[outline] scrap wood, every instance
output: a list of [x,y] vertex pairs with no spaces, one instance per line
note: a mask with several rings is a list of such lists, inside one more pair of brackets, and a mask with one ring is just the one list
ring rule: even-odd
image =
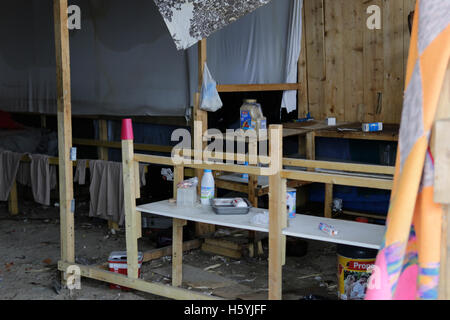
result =
[[[143,262],[147,262],[161,258],[165,256],[169,256],[172,255],[172,246],[166,246],[166,247],[155,249],[145,252],[144,251],[143,258]],[[187,241],[183,243],[183,251],[188,251],[200,248],[202,244],[202,240],[198,239],[194,239],[196,240]]]

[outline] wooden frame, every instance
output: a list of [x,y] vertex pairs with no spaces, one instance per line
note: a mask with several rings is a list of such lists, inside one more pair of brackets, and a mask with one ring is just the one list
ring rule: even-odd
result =
[[[69,280],[69,267],[78,266],[81,276],[112,283],[174,299],[217,299],[216,297],[205,295],[180,288],[182,269],[182,232],[185,221],[174,221],[173,263],[172,267],[173,281],[172,286],[150,283],[137,278],[137,240],[140,236],[139,214],[136,210],[135,200],[137,196],[135,169],[138,162],[152,163],[175,166],[175,183],[183,178],[183,168],[187,167],[199,170],[204,169],[269,176],[269,210],[270,214],[269,233],[269,299],[278,300],[282,298],[282,272],[284,240],[282,230],[285,226],[286,208],[283,201],[287,179],[312,181],[348,185],[367,186],[370,180],[370,186],[385,189],[392,187],[390,182],[382,179],[370,179],[339,174],[330,174],[305,171],[283,170],[281,126],[271,126],[270,149],[270,168],[264,168],[226,164],[177,164],[167,157],[134,154],[133,140],[122,140],[123,169],[126,213],[126,233],[128,264],[128,275],[126,276],[103,270],[97,267],[79,265],[75,264],[74,237],[72,164],[69,155],[72,144],[71,129],[71,109],[69,41],[67,25],[67,0],[53,0],[54,8],[58,95],[59,170],[61,179],[60,183],[61,251],[61,260],[58,264],[58,269],[63,272],[63,279]],[[199,109],[198,98],[194,110],[194,119],[201,121],[202,131],[206,126],[206,114]],[[206,61],[206,41],[202,40],[199,47],[199,61]],[[198,136],[198,127],[194,132],[194,137]],[[307,163],[311,167],[320,163]],[[201,141],[193,141],[197,144],[202,145]],[[361,170],[370,171],[367,166]],[[198,66],[202,70],[203,62]],[[338,164],[344,166],[349,164]]]

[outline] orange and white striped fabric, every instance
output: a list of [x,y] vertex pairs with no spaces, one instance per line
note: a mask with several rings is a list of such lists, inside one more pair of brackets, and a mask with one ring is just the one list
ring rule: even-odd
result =
[[450,89],[442,87],[450,56],[450,0],[417,0],[407,68],[404,103],[402,115],[395,176],[387,222],[385,238],[377,257],[376,266],[369,282],[369,286],[366,296],[367,300],[382,299],[438,299],[442,210],[441,206],[433,202],[434,186],[434,164],[433,155],[429,146],[441,91]]

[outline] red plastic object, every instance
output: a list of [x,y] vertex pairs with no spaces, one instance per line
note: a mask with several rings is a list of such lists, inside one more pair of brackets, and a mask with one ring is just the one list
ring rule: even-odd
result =
[[366,218],[362,217],[358,217],[357,219],[356,217],[356,221],[362,223],[367,223],[370,221]]
[[122,123],[121,140],[134,140],[134,136],[133,132],[132,121],[131,119],[124,119],[123,118]]
[[[109,270],[111,272],[118,273],[123,275],[127,275],[127,252],[112,252],[108,258]],[[138,278],[141,274],[141,268],[143,261],[143,255],[140,251],[138,254]],[[121,289],[125,291],[131,290],[129,288],[121,286],[114,284],[110,284],[110,289]]]
[[12,129],[10,130],[18,129],[22,129],[25,127],[24,126],[18,123],[13,120],[10,113],[2,111],[0,111],[0,128],[3,129]]

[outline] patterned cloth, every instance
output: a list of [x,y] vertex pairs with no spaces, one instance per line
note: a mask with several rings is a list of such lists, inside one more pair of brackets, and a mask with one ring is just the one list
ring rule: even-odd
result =
[[376,264],[369,282],[369,286],[366,296],[366,300],[385,299],[438,299],[442,207],[433,201],[434,187],[434,170],[433,155],[429,146],[442,86],[450,57],[450,1],[434,0],[417,0],[407,71],[405,97],[400,130],[399,149],[398,156],[385,237],[377,258]]
[[234,0],[154,0],[169,30],[178,50],[186,49],[193,45],[203,38],[206,38],[214,32],[237,20],[241,17],[270,2],[272,0],[248,0],[244,1]]

